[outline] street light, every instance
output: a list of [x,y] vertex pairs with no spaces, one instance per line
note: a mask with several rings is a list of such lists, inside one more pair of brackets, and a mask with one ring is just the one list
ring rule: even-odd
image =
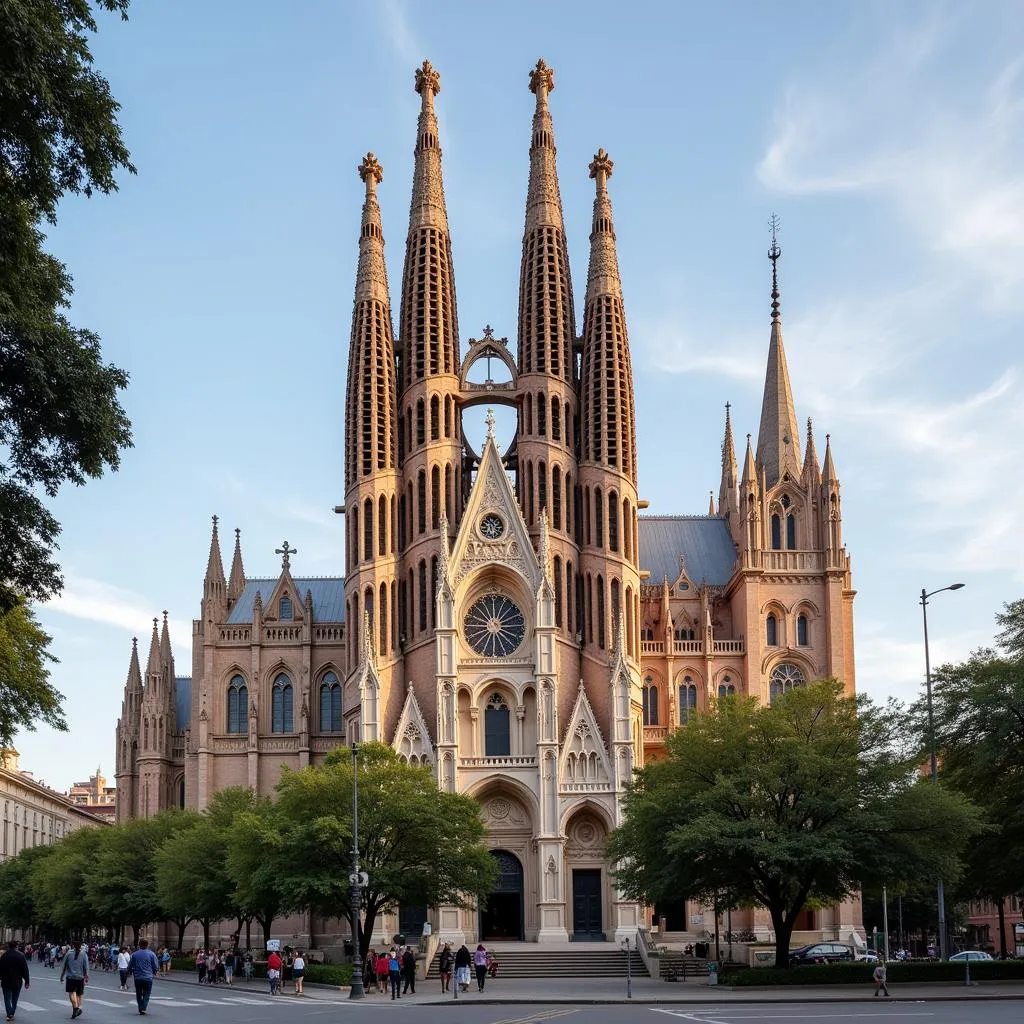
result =
[[631,941],[629,937],[625,937],[620,943],[620,947],[626,954],[626,974],[627,986],[626,995],[627,999],[632,999],[631,960]]
[[[926,686],[930,757],[930,776],[933,784],[937,784],[937,761],[934,724],[927,614],[928,599],[942,592],[962,589],[966,584],[957,583],[929,592],[922,587],[920,600],[923,616],[924,638],[926,670]],[[940,959],[945,961],[948,955],[945,913],[944,882],[940,879],[937,886],[938,919]]]
[[352,980],[349,1000],[361,1000],[365,997],[363,981],[359,931],[361,884],[359,860],[358,811],[358,745],[354,740],[351,747],[353,770],[353,803],[352,808],[353,826],[352,871],[349,878],[351,886],[350,892],[351,922],[353,941]]

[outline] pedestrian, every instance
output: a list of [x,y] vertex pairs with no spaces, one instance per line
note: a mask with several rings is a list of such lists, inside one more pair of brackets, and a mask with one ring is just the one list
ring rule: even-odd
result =
[[388,989],[389,965],[389,958],[387,953],[383,951],[378,955],[376,963],[377,987],[379,993],[386,994]]
[[121,949],[118,954],[117,965],[119,973],[120,987],[120,991],[127,991],[127,981],[129,973],[129,964],[130,958],[127,949]]
[[247,983],[253,978],[254,972],[254,963],[252,953],[247,950],[243,963],[243,971]]
[[295,949],[292,966],[292,977],[296,996],[301,996],[304,994],[303,987],[303,983],[305,968],[305,962],[300,949]]
[[282,959],[277,951],[273,951],[268,955],[267,968],[267,975],[270,987],[270,994],[274,995],[278,994],[282,964]]
[[160,956],[161,973],[168,975],[171,973],[171,955],[168,948],[164,947]]
[[445,943],[439,955],[439,971],[443,994],[450,990],[452,969],[454,957],[451,951],[450,943]]
[[19,997],[23,985],[27,990],[30,986],[30,980],[28,959],[18,947],[16,940],[10,940],[6,951],[0,957],[0,987],[2,991],[7,1021],[14,1021]]
[[134,979],[135,991],[138,1010],[139,1015],[146,1015],[154,980],[160,969],[157,957],[148,947],[148,942],[147,938],[141,938],[138,943],[138,947],[131,956],[129,963],[129,971]]
[[213,949],[209,950],[205,959],[206,967],[206,984],[211,985],[216,984],[217,978],[217,956]]
[[401,963],[398,952],[393,946],[388,953],[388,974],[392,999],[401,998]]
[[875,987],[874,996],[877,997],[881,989],[886,997],[891,996],[887,987],[887,969],[884,961],[880,961],[875,967],[873,973],[873,978],[875,982]]
[[457,951],[455,955],[455,977],[456,983],[462,992],[468,992],[470,980],[470,969],[472,962],[472,956],[467,946],[463,943]]
[[233,984],[233,976],[235,971],[236,959],[234,952],[229,950],[225,955],[223,959],[223,965],[225,980],[229,986]]
[[206,980],[207,969],[206,964],[206,955],[205,950],[201,949],[197,952],[196,961],[196,966],[198,974],[198,982],[201,986]]
[[485,982],[487,971],[487,952],[483,944],[479,944],[473,955],[473,959],[478,987],[479,993],[484,991]]
[[410,993],[415,994],[416,956],[411,946],[407,945],[402,957],[402,969],[404,977],[404,983],[403,994]]
[[85,986],[88,982],[89,964],[88,955],[86,949],[81,941],[77,941],[73,946],[69,948],[63,962],[59,981],[65,982],[65,989],[72,1007],[71,1019],[77,1019],[82,1013],[82,1005]]
[[227,981],[226,975],[225,956],[222,951],[218,951],[216,957],[216,978],[218,984]]

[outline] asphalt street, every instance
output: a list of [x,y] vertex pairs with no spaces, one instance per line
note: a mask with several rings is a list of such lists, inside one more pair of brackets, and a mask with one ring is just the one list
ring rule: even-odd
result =
[[[1024,1000],[973,1000],[969,1002],[881,1001],[869,997],[855,1002],[822,1004],[777,1002],[739,1005],[691,1004],[676,1007],[652,1006],[643,1004],[522,1006],[473,1003],[470,997],[444,1004],[392,1002],[389,998],[352,1004],[345,996],[321,991],[303,999],[290,994],[271,998],[261,982],[210,987],[157,980],[148,1015],[156,1023],[171,1021],[187,1024],[240,1024],[244,1022],[318,1022],[342,1018],[362,1023],[385,1019],[388,1024],[627,1024],[759,1024],[786,1024],[792,1022],[855,1024],[977,1024],[1018,1024],[1024,1017]],[[93,974],[86,992],[82,1024],[123,1024],[137,1015],[134,993],[120,993],[116,974]],[[18,1012],[19,1024],[39,1024],[51,1020],[70,1019],[70,1007],[56,973],[33,966],[33,986],[22,994]]]

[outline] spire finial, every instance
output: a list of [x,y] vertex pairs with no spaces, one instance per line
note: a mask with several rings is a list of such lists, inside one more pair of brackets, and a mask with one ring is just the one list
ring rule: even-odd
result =
[[536,95],[538,107],[546,102],[546,95],[554,90],[554,70],[540,57],[535,67],[530,73],[529,82],[530,91]]
[[596,180],[599,190],[604,187],[608,178],[612,175],[614,165],[607,153],[603,148],[599,148],[592,161],[589,166],[589,176]]
[[368,152],[357,169],[360,177],[366,187],[366,192],[368,196],[375,194],[376,186],[383,180],[383,169],[373,152]]
[[778,216],[773,212],[769,222],[771,234],[771,245],[769,251],[769,258],[772,264],[772,322],[780,320],[780,311],[779,294],[777,279],[777,262],[782,253],[777,241],[778,232],[781,227],[781,222]]
[[488,408],[485,420],[487,431],[487,438],[492,440],[495,439],[495,420],[492,408]]
[[218,524],[218,518],[217,514],[212,516],[213,529],[214,533],[217,534]]
[[425,59],[422,65],[415,72],[415,91],[421,95],[424,108],[431,107],[433,103],[433,97],[440,92],[440,76],[429,61]]
[[290,548],[287,539],[283,543],[281,548],[275,549],[275,553],[282,555],[282,570],[288,570],[290,567],[290,555],[297,553],[297,549]]

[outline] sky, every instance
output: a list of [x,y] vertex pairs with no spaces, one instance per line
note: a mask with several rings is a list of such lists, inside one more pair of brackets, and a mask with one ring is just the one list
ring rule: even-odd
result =
[[582,311],[593,188],[586,167],[600,146],[616,163],[610,183],[634,368],[641,494],[654,514],[703,513],[719,482],[723,408],[729,400],[739,442],[758,425],[770,319],[769,215],[780,216],[782,316],[798,417],[812,416],[820,453],[830,432],[843,495],[844,531],[854,570],[858,688],[876,698],[913,699],[924,677],[919,591],[962,581],[967,588],[934,597],[929,614],[933,663],[961,659],[993,638],[995,611],[1023,592],[1024,432],[1024,14],[1018,4],[754,2],[470,2],[182,0],[134,5],[128,23],[103,15],[92,52],[122,105],[120,120],[138,175],[122,175],[118,194],[65,201],[48,243],[75,277],[73,320],[100,333],[105,357],[132,374],[124,399],[136,440],[118,472],[57,496],[65,592],[39,611],[59,660],[52,679],[65,696],[70,734],[43,729],[17,737],[23,767],[61,790],[100,767],[113,777],[114,736],[134,634],[146,649],[152,617],[168,609],[178,674],[190,674],[191,621],[198,613],[213,513],[221,518],[226,559],[237,526],[249,576],[277,574],[282,539],[291,542],[296,575],[342,574],[342,443],[345,377],[361,200],[357,163],[371,149],[385,167],[380,199],[396,315],[418,108],[412,71],[427,56],[442,75],[438,108],[463,348],[488,325],[514,341],[532,106],[527,74],[541,55],[556,71],[551,106],[578,313]]

